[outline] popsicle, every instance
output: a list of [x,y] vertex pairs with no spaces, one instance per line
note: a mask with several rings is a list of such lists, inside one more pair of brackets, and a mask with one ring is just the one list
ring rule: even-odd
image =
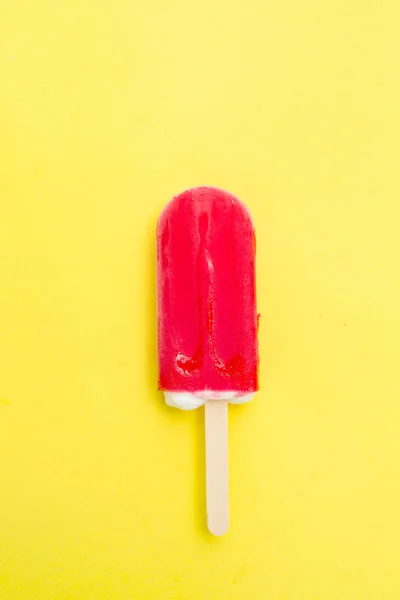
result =
[[229,527],[228,460],[228,414],[227,403],[242,403],[250,401],[258,388],[258,344],[257,340],[258,320],[256,305],[255,274],[255,230],[249,211],[241,201],[230,193],[211,187],[199,187],[184,191],[169,202],[160,215],[157,228],[157,302],[158,326],[159,389],[163,390],[167,404],[187,411],[205,404],[206,448],[207,519],[209,530],[216,535],[222,535]]

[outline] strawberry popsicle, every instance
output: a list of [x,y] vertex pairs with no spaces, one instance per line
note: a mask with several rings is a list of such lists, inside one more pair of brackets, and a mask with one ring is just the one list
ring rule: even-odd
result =
[[[157,286],[158,322],[159,388],[163,391],[168,405],[188,410],[206,403],[206,432],[208,442],[216,435],[217,446],[227,435],[227,402],[242,403],[249,401],[258,389],[258,366],[257,319],[255,285],[255,232],[250,213],[242,202],[230,193],[211,187],[199,187],[187,190],[172,199],[166,206],[160,216],[157,229]],[[229,525],[229,514],[217,523],[212,532],[218,534]],[[216,451],[224,454],[224,447]],[[210,460],[207,456],[207,474]],[[222,478],[220,472],[214,476]]]
[[201,187],[188,190],[173,198],[167,205],[159,218],[157,237],[158,328],[159,360],[159,387],[164,391],[167,403],[185,409],[196,408],[209,399],[224,399],[239,403],[249,401],[258,387],[257,376],[258,355],[257,346],[257,318],[255,292],[255,239],[254,228],[248,209],[234,196],[217,188]]

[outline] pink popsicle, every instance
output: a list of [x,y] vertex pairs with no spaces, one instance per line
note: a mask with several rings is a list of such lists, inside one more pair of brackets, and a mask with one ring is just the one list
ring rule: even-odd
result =
[[257,370],[258,366],[257,321],[255,286],[255,235],[253,222],[245,205],[230,193],[211,187],[200,187],[187,190],[175,197],[167,204],[158,221],[157,238],[158,335],[159,355],[159,388],[166,391],[187,392],[211,391],[236,393],[240,395],[256,391],[258,387]]

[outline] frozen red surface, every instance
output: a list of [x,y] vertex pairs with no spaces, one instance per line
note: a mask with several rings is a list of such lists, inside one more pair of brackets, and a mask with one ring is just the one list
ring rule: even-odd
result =
[[164,390],[193,392],[204,390],[250,392],[258,390],[257,369],[258,365],[257,318],[255,287],[255,233],[250,214],[244,204],[231,194],[216,188],[201,187],[188,190],[173,198],[166,206],[159,218],[157,230],[157,280],[159,375],[159,387]]

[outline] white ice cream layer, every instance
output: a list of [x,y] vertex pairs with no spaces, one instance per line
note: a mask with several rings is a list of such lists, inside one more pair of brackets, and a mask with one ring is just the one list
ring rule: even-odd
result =
[[165,398],[167,405],[184,410],[193,410],[205,404],[209,400],[226,400],[230,403],[235,404],[243,404],[249,402],[255,394],[255,392],[243,394],[233,391],[211,391],[199,391],[194,393],[184,392],[170,392],[164,391]]

